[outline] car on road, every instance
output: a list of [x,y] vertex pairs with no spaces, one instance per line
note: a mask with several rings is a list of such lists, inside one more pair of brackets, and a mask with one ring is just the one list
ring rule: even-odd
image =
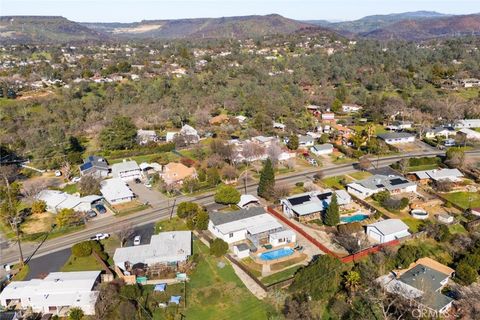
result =
[[142,236],[139,235],[135,236],[133,241],[133,245],[136,246],[141,244],[141,237]]
[[92,218],[96,217],[97,215],[97,213],[95,211],[91,210],[86,213],[87,218],[91,219]]
[[103,240],[109,238],[110,236],[110,234],[106,233],[99,233],[95,235],[91,237],[90,236],[90,240],[95,241]]
[[139,178],[135,178],[134,182],[137,184],[141,183],[141,180]]
[[107,211],[104,205],[102,204],[97,204],[96,203],[95,208],[100,214],[103,214],[107,212]]

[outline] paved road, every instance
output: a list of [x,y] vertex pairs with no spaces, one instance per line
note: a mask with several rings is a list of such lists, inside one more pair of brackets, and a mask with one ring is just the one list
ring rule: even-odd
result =
[[[54,239],[46,241],[35,253],[35,257],[41,256],[64,249],[69,248],[76,243],[82,241],[99,232],[106,232],[113,233],[121,229],[124,224],[130,224],[136,226],[142,226],[153,223],[162,219],[167,219],[176,208],[173,204],[174,200],[163,200],[156,209],[148,209],[136,214],[117,218],[115,217],[110,217],[103,219],[92,225],[88,225],[86,229]],[[340,175],[356,171],[355,163],[337,165],[321,168],[313,168],[300,173],[293,173],[276,178],[276,182],[290,185],[300,182],[304,182],[313,179],[314,174],[321,171],[325,177]],[[372,162],[376,167],[382,167],[387,166],[403,158],[423,156],[433,156],[445,154],[442,150],[425,153],[413,153],[382,158]],[[176,198],[176,204],[185,201],[193,201],[206,206],[213,204],[213,193],[207,193],[196,197],[180,196]],[[19,255],[15,246],[11,246],[9,250],[2,250],[0,264],[9,263],[15,263],[19,261]],[[37,244],[24,244],[24,256],[27,257],[33,253]],[[247,193],[256,194],[257,183],[253,183],[247,186]],[[480,156],[480,151],[470,151],[466,154]],[[238,189],[243,191],[243,187],[239,186]]]

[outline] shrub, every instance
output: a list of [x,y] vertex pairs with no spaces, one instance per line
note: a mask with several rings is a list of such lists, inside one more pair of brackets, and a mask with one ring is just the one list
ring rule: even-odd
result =
[[42,213],[46,211],[47,207],[45,201],[39,200],[34,202],[33,203],[31,209],[32,213],[36,214],[37,213]]
[[181,218],[187,218],[195,215],[199,212],[200,208],[200,207],[197,203],[191,202],[182,202],[178,205],[177,210],[177,216]]
[[296,185],[294,186],[299,187],[303,187],[304,186],[304,182],[298,182],[294,184]]
[[224,204],[228,205],[229,204],[237,204],[240,200],[241,193],[235,188],[233,186],[221,185],[217,190],[215,194],[214,199],[216,203]]
[[75,244],[72,248],[72,254],[76,257],[85,257],[91,255],[92,251],[92,248],[91,241],[85,241]]
[[342,224],[338,225],[337,228],[338,232],[346,234],[350,234],[359,232],[363,230],[361,223],[357,222],[352,222],[354,223],[350,223]]
[[218,257],[219,257],[227,253],[228,249],[228,244],[224,241],[221,239],[217,238],[210,242],[210,254],[215,256]]
[[468,262],[463,261],[458,264],[458,265],[456,269],[456,278],[458,278],[463,284],[468,285],[469,285],[475,282],[478,276],[477,272],[473,267],[468,264]]

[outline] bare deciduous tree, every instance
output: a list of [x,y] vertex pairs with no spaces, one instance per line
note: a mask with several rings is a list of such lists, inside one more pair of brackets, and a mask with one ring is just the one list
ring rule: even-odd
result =
[[133,235],[134,231],[133,225],[130,223],[124,223],[119,230],[115,232],[120,241],[121,246],[122,248],[126,241],[126,240]]
[[272,162],[273,165],[276,166],[282,153],[282,149],[278,142],[276,141],[277,142],[272,142],[268,148],[267,151],[268,156]]

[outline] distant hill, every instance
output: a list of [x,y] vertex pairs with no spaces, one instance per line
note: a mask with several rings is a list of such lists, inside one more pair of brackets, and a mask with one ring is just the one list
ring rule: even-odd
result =
[[333,29],[343,33],[357,33],[355,34],[367,33],[393,24],[400,21],[409,20],[413,20],[417,21],[432,18],[446,17],[447,15],[441,13],[429,11],[417,11],[413,12],[397,13],[385,15],[374,15],[365,17],[354,21],[334,22],[330,22],[323,20],[306,21],[306,22],[324,27]]
[[83,23],[84,26],[102,33],[106,33],[115,37],[132,38],[155,38],[162,39],[185,38],[224,38],[228,37],[241,38],[262,36],[272,34],[289,34],[307,28],[316,28],[313,25],[286,18],[276,14],[262,16],[248,16],[234,17],[212,18],[166,20],[153,20],[143,21],[136,23]]
[[480,14],[472,15],[452,16],[437,18],[433,18],[418,20],[403,20],[372,31],[360,34],[361,36],[383,40],[398,39],[413,41],[425,40],[437,38],[442,38],[471,35],[480,35]]
[[100,40],[105,39],[105,35],[62,17],[58,16],[2,16],[0,19],[0,41],[4,42],[45,43],[53,43],[68,42],[83,41]]

